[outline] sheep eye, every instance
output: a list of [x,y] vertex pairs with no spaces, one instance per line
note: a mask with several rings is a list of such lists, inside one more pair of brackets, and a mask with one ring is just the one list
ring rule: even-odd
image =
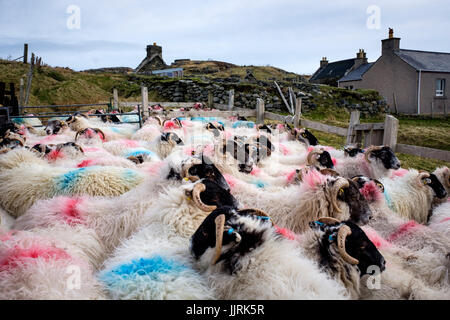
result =
[[424,185],[431,184],[431,179],[427,178],[423,180]]
[[305,137],[306,139],[306,134],[304,133],[303,132],[302,137]]

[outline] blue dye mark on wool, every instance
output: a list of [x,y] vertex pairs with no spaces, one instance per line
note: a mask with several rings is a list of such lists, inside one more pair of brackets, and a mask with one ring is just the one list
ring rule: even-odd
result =
[[148,155],[152,157],[155,156],[154,152],[153,152],[149,150],[136,150],[131,152],[130,152],[125,155],[126,158],[133,156],[135,157],[141,155]]
[[255,124],[254,122],[248,121],[237,121],[233,123],[232,128],[235,128],[233,129],[240,127],[254,128]]
[[390,209],[393,210],[394,210],[392,203],[392,200],[387,191],[385,187],[384,194],[384,196],[387,204]]
[[110,127],[109,129],[115,133],[121,133],[121,132],[120,128]]
[[139,121],[139,117],[136,115],[125,115],[121,117],[122,122],[134,122]]
[[257,188],[264,188],[268,185],[266,183],[260,180],[255,180],[250,183],[254,184]]
[[124,178],[127,180],[133,181],[137,179],[138,174],[135,170],[129,169],[128,168],[124,170]]
[[92,167],[86,167],[73,170],[70,171],[56,178],[55,181],[56,184],[58,189],[63,191],[67,189],[72,187],[83,175],[87,170],[91,170],[97,167],[94,166]]
[[21,124],[25,122],[25,118],[15,118],[10,120],[12,120],[12,122],[19,124]]
[[154,280],[158,280],[161,274],[179,273],[188,269],[189,268],[173,260],[165,258],[158,255],[156,255],[150,258],[141,258],[137,260],[133,260],[129,263],[123,264],[109,271],[105,271],[100,274],[100,280],[109,285],[113,285],[116,281],[140,276],[147,276]]

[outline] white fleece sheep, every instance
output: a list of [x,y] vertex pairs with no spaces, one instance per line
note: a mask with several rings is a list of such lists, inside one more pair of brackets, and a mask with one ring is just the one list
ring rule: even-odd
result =
[[60,167],[52,167],[48,165],[39,165],[24,162],[17,167],[7,170],[0,170],[0,203],[4,209],[14,216],[21,216],[36,201],[40,199],[47,199],[59,195],[79,195],[102,196],[117,196],[127,192],[139,185],[143,180],[143,174],[138,171],[126,168],[115,167],[97,166],[73,169],[69,169]]
[[434,209],[431,217],[428,224],[428,227],[441,233],[448,237],[450,240],[450,200],[447,200],[447,202],[441,204]]
[[389,208],[400,216],[408,220],[413,220],[423,224],[427,222],[428,215],[431,209],[434,198],[434,192],[432,188],[422,183],[421,178],[425,174],[413,169],[411,169],[402,176],[397,177],[393,179],[389,178],[384,178],[379,181],[384,185],[385,191],[385,195]]
[[258,244],[249,251],[244,254],[236,256],[232,263],[237,266],[235,270],[230,272],[227,259],[219,259],[216,264],[211,264],[216,254],[215,248],[208,247],[196,262],[196,267],[208,280],[209,284],[217,294],[219,299],[245,300],[314,299],[348,299],[350,296],[342,285],[321,271],[317,264],[298,252],[295,242],[280,237],[275,231],[271,224],[248,216],[241,216],[232,219],[233,224],[239,225],[239,233],[242,237],[239,242],[232,242],[224,245],[220,251],[221,257],[227,256],[227,252],[246,240],[247,234],[258,234]]
[[[39,300],[51,299],[64,300],[75,299],[79,300],[106,299],[101,285],[94,276],[93,269],[83,258],[79,250],[69,243],[52,235],[50,229],[42,233],[31,231],[17,231],[0,234],[1,241],[0,246],[0,299],[35,299]],[[55,236],[64,235],[62,233]]]

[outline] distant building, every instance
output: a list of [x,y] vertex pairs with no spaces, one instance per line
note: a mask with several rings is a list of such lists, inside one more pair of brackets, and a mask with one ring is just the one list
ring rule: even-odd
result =
[[382,50],[381,55],[375,62],[362,65],[350,71],[338,81],[338,86],[353,89],[364,88],[377,90],[387,101],[391,111],[396,111],[400,113],[415,114],[447,113],[450,109],[450,101],[447,86],[450,81],[450,53],[424,51],[400,49],[400,38],[393,37],[393,29],[389,29],[389,38],[382,40]]
[[167,69],[151,71],[151,74],[155,75],[173,77],[182,77],[183,75],[183,68],[169,68],[171,69]]
[[136,73],[141,74],[151,74],[151,71],[164,69],[169,68],[164,61],[162,55],[162,47],[155,44],[147,46],[147,56],[139,65],[135,70]]
[[366,54],[363,49],[360,49],[355,58],[338,61],[329,63],[325,56],[321,59],[319,69],[312,75],[309,81],[313,83],[324,84],[334,86],[338,86],[338,80],[340,79],[363,64],[367,64]]

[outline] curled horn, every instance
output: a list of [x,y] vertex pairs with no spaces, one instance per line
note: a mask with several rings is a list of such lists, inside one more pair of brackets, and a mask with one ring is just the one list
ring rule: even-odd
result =
[[211,263],[212,265],[216,264],[220,257],[222,249],[223,240],[223,236],[225,224],[225,216],[226,215],[222,214],[218,216],[217,216],[215,220],[216,230],[216,239],[215,250],[215,254]]
[[200,193],[206,190],[206,186],[202,183],[197,183],[194,187],[192,193],[192,198],[197,207],[203,211],[208,212],[214,211],[217,207],[218,206],[210,206],[203,203],[200,197]]
[[341,175],[337,172],[337,171],[327,168],[325,169],[320,170],[320,171],[322,175],[329,175],[333,177],[337,177]]
[[420,170],[417,178],[419,186],[423,186],[423,184],[422,180],[425,178],[429,178],[430,176],[429,172],[428,172],[424,170]]
[[78,135],[83,134],[85,131],[85,129],[80,129],[82,130],[78,130],[75,137],[75,141],[79,140],[78,139]]
[[158,121],[159,125],[162,126],[163,122],[161,118],[162,117],[157,116],[153,117]]
[[369,147],[369,148],[365,150],[365,158],[368,163],[372,163],[371,162],[369,159],[370,155],[373,151],[380,150],[384,147],[382,146],[373,146]]
[[340,221],[334,218],[330,217],[322,217],[317,220],[320,222],[328,225],[331,224],[335,224],[340,223]]
[[202,164],[201,159],[195,158],[191,158],[188,163],[184,164],[182,167],[182,174],[183,178],[187,179],[193,182],[194,182],[200,179],[199,178],[198,176],[191,176],[189,172],[189,170],[192,166],[198,164]]
[[106,140],[106,136],[103,131],[97,128],[95,128],[94,131],[101,134],[103,138],[103,140]]
[[347,236],[351,234],[351,229],[346,225],[344,225],[339,229],[337,237],[338,250],[344,260],[348,263],[355,265],[356,265],[360,262],[358,260],[350,256],[346,251],[345,247],[345,243]]
[[334,183],[332,193],[332,200],[331,198],[332,205],[336,212],[341,213],[342,213],[342,211],[337,202],[337,197],[340,189],[349,187],[349,183],[347,179],[343,178],[340,178]]
[[[249,209],[243,209],[238,211],[241,212],[246,212],[251,215],[258,216],[266,217],[270,219],[271,219],[269,215],[263,211],[259,209],[251,208],[247,208]],[[273,221],[271,220],[272,221],[272,225],[273,225]]]
[[314,167],[315,163],[313,163],[313,158],[315,155],[319,155],[323,153],[325,151],[321,150],[313,150],[308,154],[306,164],[309,165],[313,165]]

